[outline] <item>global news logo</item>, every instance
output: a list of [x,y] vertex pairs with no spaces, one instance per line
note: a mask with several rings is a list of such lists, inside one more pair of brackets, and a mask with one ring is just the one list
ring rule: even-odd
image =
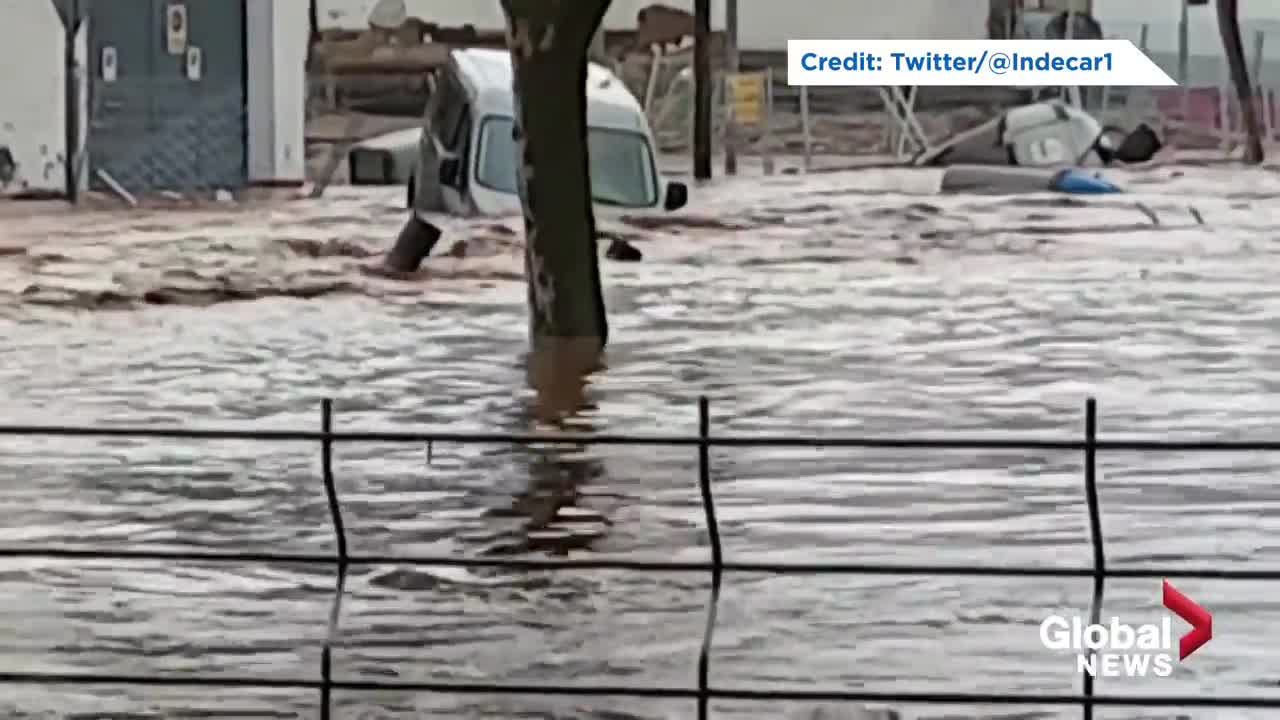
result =
[[[1174,668],[1174,648],[1171,618],[1166,617],[1156,624],[1129,625],[1112,616],[1108,624],[1087,624],[1078,617],[1051,615],[1040,624],[1040,639],[1045,648],[1058,651],[1073,651],[1076,656],[1077,671],[1096,677],[1170,677]],[[1179,661],[1183,661],[1212,638],[1212,616],[1207,610],[1190,599],[1164,579],[1162,589],[1162,602],[1167,609],[1191,625],[1192,629],[1179,638],[1176,653]]]

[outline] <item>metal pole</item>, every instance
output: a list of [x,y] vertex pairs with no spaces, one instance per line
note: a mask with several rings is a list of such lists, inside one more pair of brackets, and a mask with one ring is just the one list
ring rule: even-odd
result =
[[64,137],[64,178],[68,203],[76,204],[79,200],[79,191],[77,169],[81,121],[80,117],[79,86],[77,75],[76,48],[78,31],[80,23],[80,0],[72,0],[67,10],[67,15],[64,19],[64,102],[65,106]]
[[1264,47],[1266,32],[1260,29],[1255,36],[1255,63],[1252,77],[1254,85],[1257,89],[1258,101],[1262,105],[1261,109],[1264,137],[1268,142],[1273,138],[1273,127],[1272,98],[1262,78],[1265,60]]
[[[725,0],[726,68],[726,76],[736,75],[740,70],[740,60],[738,44],[738,0]],[[737,156],[738,131],[736,118],[730,112],[726,128],[726,134],[724,170],[726,175],[735,175],[738,169]]]
[[698,180],[709,180],[712,175],[711,152],[711,98],[712,92],[710,58],[710,0],[695,0],[694,55],[694,134],[693,153],[694,177]]
[[1262,82],[1261,78],[1264,65],[1264,55],[1265,31],[1259,30],[1255,32],[1255,42],[1254,55],[1251,72],[1252,86],[1251,91],[1256,93],[1261,91],[1262,86]]
[[763,169],[764,175],[774,175],[774,151],[775,133],[773,113],[774,109],[774,82],[773,67],[766,68],[765,87],[764,140]]
[[1180,110],[1183,122],[1187,123],[1190,112],[1190,99],[1189,90],[1187,86],[1189,73],[1189,0],[1180,0],[1180,17],[1178,29],[1178,75],[1177,80],[1180,92]]
[[319,19],[319,15],[317,5],[319,0],[310,0],[308,4],[309,33],[307,50],[305,58],[305,66],[306,70],[310,71],[314,69],[314,53],[320,40]]
[[806,173],[810,172],[812,168],[812,143],[810,123],[810,114],[808,85],[804,85],[800,87],[800,106],[803,137],[803,168]]
[[[1064,30],[1064,36],[1066,40],[1070,40],[1074,38],[1074,26],[1076,14],[1073,4],[1068,6],[1066,14],[1066,26]],[[1077,109],[1082,109],[1083,105],[1080,88],[1081,87],[1072,85],[1067,87],[1068,102]]]
[[1220,136],[1220,147],[1225,152],[1230,149],[1233,124],[1231,120],[1230,113],[1232,94],[1232,80],[1229,65],[1224,62],[1221,76],[1219,92],[1217,93]]
[[1188,79],[1189,68],[1189,0],[1181,0],[1180,7],[1180,17],[1178,31],[1178,85],[1185,85]]

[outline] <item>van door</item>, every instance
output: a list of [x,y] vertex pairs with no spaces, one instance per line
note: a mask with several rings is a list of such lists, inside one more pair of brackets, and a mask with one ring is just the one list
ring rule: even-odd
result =
[[469,194],[469,179],[471,163],[471,138],[473,125],[470,105],[464,105],[454,132],[446,138],[442,138],[439,153],[439,157],[455,160],[450,165],[454,170],[445,178],[443,168],[440,177],[443,201],[447,212],[458,215],[471,215],[471,204]]
[[441,100],[439,76],[428,76],[429,94],[423,116],[417,150],[417,158],[408,187],[408,200],[410,208],[422,212],[439,212],[443,210],[443,203],[438,182],[438,157],[432,137],[436,118]]
[[414,202],[416,209],[426,212],[439,212],[447,210],[440,181],[440,163],[446,142],[441,138],[451,138],[459,123],[467,105],[465,93],[451,66],[440,69],[431,87],[431,93],[425,110],[422,136],[419,143],[418,161],[414,176]]

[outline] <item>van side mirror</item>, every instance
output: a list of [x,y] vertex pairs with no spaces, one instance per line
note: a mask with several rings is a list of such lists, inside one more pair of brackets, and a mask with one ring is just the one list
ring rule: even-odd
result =
[[441,158],[438,171],[438,178],[441,186],[456,187],[461,167],[460,159],[456,156],[449,155]]
[[666,196],[664,200],[664,210],[671,211],[679,210],[687,204],[688,200],[688,187],[684,182],[669,182],[666,188]]

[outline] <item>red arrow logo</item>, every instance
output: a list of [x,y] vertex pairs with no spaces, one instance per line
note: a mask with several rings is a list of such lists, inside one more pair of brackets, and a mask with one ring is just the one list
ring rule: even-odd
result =
[[1163,603],[1165,607],[1189,623],[1193,629],[1182,636],[1179,641],[1180,660],[1184,660],[1212,638],[1212,617],[1209,612],[1172,586],[1167,579],[1163,579]]

